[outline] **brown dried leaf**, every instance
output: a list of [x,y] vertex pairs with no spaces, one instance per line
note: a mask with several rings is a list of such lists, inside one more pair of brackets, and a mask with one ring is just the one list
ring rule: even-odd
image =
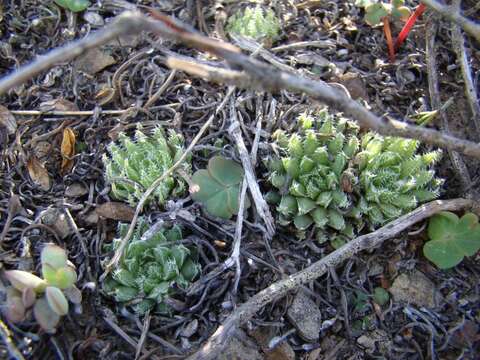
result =
[[130,222],[133,218],[135,211],[132,207],[120,202],[108,202],[101,205],[96,208],[96,212],[99,216],[115,220],[121,221],[125,221]]
[[50,178],[48,173],[46,169],[36,156],[33,155],[28,158],[27,164],[27,169],[29,173],[31,180],[43,190],[48,191],[51,186]]
[[0,106],[0,127],[4,127],[6,130],[8,135],[12,135],[16,132],[17,126],[16,120],[9,110],[5,107],[1,105]]
[[70,172],[74,164],[73,158],[75,154],[75,142],[76,140],[74,132],[71,128],[68,127],[63,130],[63,137],[61,145],[61,149],[62,161],[60,173],[64,175],[69,172]]
[[77,105],[70,101],[60,98],[58,99],[52,100],[44,102],[42,102],[39,106],[39,110],[44,112],[53,111],[77,111],[79,110],[77,106]]
[[115,95],[115,91],[112,87],[104,86],[95,94],[95,100],[97,100],[99,105],[101,106],[106,104],[110,102],[114,99]]
[[82,56],[76,60],[75,64],[78,70],[86,73],[92,75],[98,72],[111,65],[116,63],[116,60],[105,50],[95,48],[88,51]]

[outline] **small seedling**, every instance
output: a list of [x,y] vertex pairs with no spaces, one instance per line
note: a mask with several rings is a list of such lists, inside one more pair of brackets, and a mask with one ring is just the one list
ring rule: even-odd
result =
[[[390,0],[390,3],[386,3],[382,1],[370,0],[356,0],[356,5],[365,9],[365,20],[368,25],[375,26],[383,24],[384,31],[389,51],[389,58],[391,62],[395,62],[395,50],[399,48],[407,36],[418,17],[424,12],[425,8],[423,4],[419,6],[412,16],[411,11],[409,7],[405,6],[404,0]],[[400,20],[406,23],[399,35],[395,45],[394,44],[391,32],[390,24],[391,20],[395,21]]]
[[480,248],[480,226],[478,222],[478,217],[472,213],[467,213],[460,218],[455,214],[451,212],[441,212],[430,218],[428,228],[428,234],[430,241],[426,242],[423,249],[424,255],[438,267],[441,269],[447,269],[455,266],[461,262],[465,256],[473,256]]
[[[239,207],[239,199],[240,185],[244,177],[244,172],[242,167],[237,163],[233,161],[216,155],[209,160],[207,168],[199,170],[193,174],[192,179],[193,185],[190,190],[192,193],[192,198],[204,205],[207,212],[212,215],[227,219],[238,213]],[[248,208],[250,204],[247,197],[245,200],[245,208]]]
[[[81,303],[81,291],[74,286],[77,276],[74,265],[68,260],[65,250],[53,244],[47,244],[42,251],[41,256],[42,275],[43,279],[26,271],[16,270],[5,271],[5,276],[10,282],[12,286],[7,289],[7,297],[6,306],[4,312],[7,318],[14,323],[20,322],[26,319],[29,311],[33,306],[33,311],[34,317],[40,326],[49,333],[53,333],[62,316],[66,315],[69,309],[68,300],[75,304]],[[41,296],[37,300],[37,295]]]
[[230,34],[238,35],[248,37],[253,39],[256,41],[260,41],[269,45],[278,38],[281,30],[280,23],[274,12],[270,9],[265,10],[259,4],[255,7],[246,7],[243,11],[239,11],[233,15],[228,19],[227,30]]
[[86,9],[90,4],[91,3],[87,0],[55,0],[55,3],[60,6],[73,12],[80,12]]
[[382,306],[389,302],[390,296],[389,294],[384,288],[380,287],[376,287],[374,290],[373,297],[374,301],[379,305]]

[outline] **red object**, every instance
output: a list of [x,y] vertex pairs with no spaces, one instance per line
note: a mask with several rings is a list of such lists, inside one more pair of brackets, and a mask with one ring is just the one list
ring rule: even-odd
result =
[[397,38],[394,46],[395,50],[398,50],[399,48],[403,43],[407,37],[413,26],[419,17],[423,14],[426,9],[426,4],[425,6],[422,2],[416,9],[412,15],[409,18],[402,29]]
[[395,60],[395,53],[392,35],[389,21],[388,17],[384,17],[386,18],[383,18],[384,27],[384,31],[388,47],[389,57],[390,62],[393,63]]

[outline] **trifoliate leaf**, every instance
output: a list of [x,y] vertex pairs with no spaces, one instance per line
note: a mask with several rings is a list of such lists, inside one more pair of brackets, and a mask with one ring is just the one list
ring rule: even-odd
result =
[[450,212],[442,212],[435,215],[430,219],[428,227],[428,233],[430,240],[424,246],[424,255],[441,269],[445,269],[453,267],[462,261],[464,256],[473,256],[480,248],[480,227],[477,216],[472,213],[467,213],[460,219],[454,214]]

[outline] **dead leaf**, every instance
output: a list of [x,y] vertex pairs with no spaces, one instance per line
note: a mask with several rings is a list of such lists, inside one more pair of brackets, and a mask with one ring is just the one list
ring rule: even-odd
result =
[[29,173],[31,180],[43,190],[48,191],[51,186],[50,178],[48,173],[46,169],[36,156],[33,155],[28,158],[27,164],[27,169]]
[[77,111],[79,110],[77,106],[77,105],[72,102],[62,98],[57,98],[59,99],[49,100],[51,101],[42,102],[39,106],[39,110],[43,112],[56,111]]
[[78,70],[88,74],[92,75],[98,72],[111,65],[116,63],[116,60],[104,50],[101,50],[97,48],[88,51],[81,57],[75,62],[76,66]]
[[133,218],[135,211],[132,207],[120,202],[108,202],[101,205],[96,208],[96,213],[102,217],[120,221],[125,221],[130,222]]
[[7,108],[1,105],[0,106],[0,126],[5,128],[7,132],[8,135],[12,135],[16,132],[17,126],[16,120],[15,118]]
[[115,95],[115,89],[112,88],[105,85],[95,94],[95,100],[97,100],[99,105],[101,106],[106,104],[110,102],[114,99]]
[[64,175],[71,171],[74,164],[73,158],[75,154],[75,142],[76,140],[74,132],[71,128],[68,127],[63,130],[63,137],[61,145],[61,149],[62,161],[60,173]]

